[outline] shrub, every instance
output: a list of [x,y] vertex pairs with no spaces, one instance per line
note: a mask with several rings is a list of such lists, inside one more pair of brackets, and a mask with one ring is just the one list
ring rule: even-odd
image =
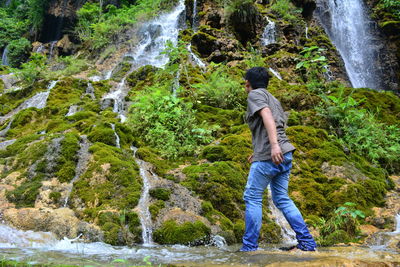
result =
[[33,53],[30,57],[30,60],[27,62],[22,64],[20,69],[15,70],[17,76],[21,78],[27,85],[31,85],[37,80],[41,77],[42,77],[45,69],[46,64],[46,60],[47,60],[45,56],[37,53]]
[[170,95],[166,88],[154,86],[135,97],[130,113],[129,122],[135,134],[140,137],[151,146],[159,150],[162,155],[171,158],[175,158],[179,156],[191,155],[196,151],[197,147],[210,141],[210,131],[202,128],[196,124],[195,114],[190,103],[187,103],[176,97]]
[[18,67],[24,62],[28,59],[30,50],[31,50],[31,46],[30,41],[25,38],[19,38],[21,39],[14,40],[9,43],[8,48],[8,53],[9,63],[11,67]]

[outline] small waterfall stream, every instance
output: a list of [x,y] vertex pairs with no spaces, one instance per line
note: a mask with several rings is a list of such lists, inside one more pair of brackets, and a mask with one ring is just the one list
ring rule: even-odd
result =
[[50,43],[50,49],[48,59],[51,60],[52,60],[52,59],[54,55],[54,48],[56,44],[58,41],[56,40],[52,41]]
[[147,163],[142,160],[137,158],[136,155],[137,148],[132,146],[131,149],[133,153],[134,158],[140,169],[140,175],[143,181],[143,187],[141,196],[137,207],[140,220],[142,228],[142,235],[143,245],[148,246],[153,244],[152,233],[153,235],[151,215],[149,209],[149,191],[151,187],[150,183],[151,177],[148,175],[150,174],[153,176],[146,167]]
[[392,233],[396,234],[400,233],[400,214],[397,214],[395,218],[396,220],[396,227],[394,232]]
[[187,50],[188,50],[194,63],[200,67],[200,68],[204,69],[206,68],[206,64],[193,52],[191,48],[191,44],[189,43],[188,47],[187,45]]
[[280,80],[282,80],[282,78],[280,74],[278,74],[280,73],[270,67],[269,70],[274,76]]
[[2,56],[2,65],[9,66],[8,53],[8,44],[4,49]]
[[113,129],[116,140],[116,146],[117,148],[121,148],[120,143],[120,138],[116,131],[115,126],[115,124],[111,124],[112,129]]
[[89,153],[90,142],[88,140],[86,135],[82,135],[80,138],[80,149],[78,152],[78,162],[76,166],[75,173],[75,175],[68,185],[68,189],[66,197],[64,203],[63,207],[67,207],[68,205],[69,198],[73,188],[73,184],[77,181],[84,172],[86,169],[90,154]]
[[281,227],[282,237],[284,243],[289,244],[295,243],[297,242],[295,237],[296,235],[285,218],[282,213],[274,204],[272,199],[271,188],[269,184],[268,186],[268,197],[269,209],[270,209],[276,223],[277,224]]
[[192,22],[192,27],[194,32],[197,32],[199,26],[199,22],[197,8],[197,0],[194,0],[193,3],[193,10],[192,17],[193,15]]
[[362,0],[348,0],[344,1],[330,0],[318,0],[315,14],[339,52],[344,61],[346,70],[353,87],[358,88],[366,87],[381,90],[383,85],[381,79],[382,73],[378,70],[379,60],[379,44],[383,42],[371,32],[371,28],[372,22],[367,14],[366,7]]
[[262,35],[261,42],[264,46],[271,44],[276,43],[276,26],[275,22],[271,21],[267,16],[266,18],[268,22],[268,23],[266,26]]
[[6,136],[6,135],[10,128],[13,120],[11,119],[7,125],[4,129],[0,131],[0,137],[2,137]]

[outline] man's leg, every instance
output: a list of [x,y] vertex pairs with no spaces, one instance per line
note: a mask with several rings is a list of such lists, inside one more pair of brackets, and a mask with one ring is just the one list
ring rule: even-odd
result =
[[262,221],[262,204],[263,192],[270,182],[270,178],[265,174],[268,170],[268,163],[264,162],[253,162],[251,166],[249,175],[245,190],[243,200],[244,198],[246,206],[245,217],[245,232],[243,238],[243,245],[240,251],[252,251],[257,250],[258,246],[258,242],[259,234],[261,229]]
[[288,195],[288,187],[291,165],[291,161],[286,163],[282,163],[284,171],[274,177],[271,181],[271,188],[272,198],[277,208],[281,210],[286,219],[296,234],[296,236],[298,243],[297,248],[306,251],[314,251],[316,248],[316,244],[308,229],[300,212],[294,203]]

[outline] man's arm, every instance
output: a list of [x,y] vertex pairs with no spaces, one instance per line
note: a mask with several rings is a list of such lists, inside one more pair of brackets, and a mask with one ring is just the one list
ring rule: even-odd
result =
[[283,162],[283,155],[277,139],[277,131],[275,121],[272,115],[272,114],[271,110],[267,107],[266,107],[259,111],[259,115],[262,117],[264,125],[268,134],[269,141],[271,145],[271,153],[272,161],[276,164],[278,165]]

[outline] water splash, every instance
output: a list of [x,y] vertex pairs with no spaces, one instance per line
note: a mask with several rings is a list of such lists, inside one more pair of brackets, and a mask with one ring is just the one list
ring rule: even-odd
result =
[[276,26],[275,22],[271,21],[267,16],[266,18],[268,22],[268,23],[266,26],[262,35],[261,42],[264,46],[271,44],[276,43]]
[[227,243],[224,237],[223,237],[219,235],[215,235],[211,237],[211,239],[210,244],[219,248],[225,248],[227,247]]
[[9,66],[8,53],[8,45],[7,45],[4,50],[2,56],[2,65]]
[[117,148],[121,148],[120,143],[120,138],[116,131],[115,126],[115,124],[110,124],[114,132],[114,133],[116,140],[116,146]]
[[280,80],[282,80],[282,78],[280,74],[278,74],[280,73],[276,71],[270,67],[269,70],[274,76]]
[[270,185],[268,185],[268,197],[269,209],[270,209],[276,223],[278,225],[281,227],[282,237],[283,241],[288,244],[295,243],[297,242],[295,237],[296,235],[294,231],[292,229],[280,210],[274,205],[272,198],[271,189]]
[[66,197],[64,203],[63,207],[67,207],[68,205],[68,201],[73,188],[73,184],[77,181],[84,172],[86,169],[90,154],[89,153],[90,142],[88,140],[86,135],[82,135],[80,138],[80,149],[78,152],[78,160],[75,171],[75,175],[68,185],[68,189]]
[[150,181],[153,175],[150,171],[148,167],[146,162],[137,158],[136,157],[137,148],[132,146],[131,149],[133,151],[133,155],[137,164],[138,164],[140,171],[140,175],[143,181],[143,187],[139,203],[137,207],[140,220],[142,228],[142,235],[143,245],[148,246],[152,246],[153,244],[152,233],[153,235],[151,215],[149,209],[149,191],[151,187]]
[[382,74],[377,68],[377,63],[379,60],[379,52],[376,43],[380,42],[377,37],[372,34],[370,26],[372,23],[367,14],[365,4],[360,0],[348,0],[344,1],[330,0],[318,0],[315,13],[327,33],[339,52],[344,61],[346,70],[353,87],[358,88],[366,87],[374,89],[382,89],[382,82],[380,78]]

